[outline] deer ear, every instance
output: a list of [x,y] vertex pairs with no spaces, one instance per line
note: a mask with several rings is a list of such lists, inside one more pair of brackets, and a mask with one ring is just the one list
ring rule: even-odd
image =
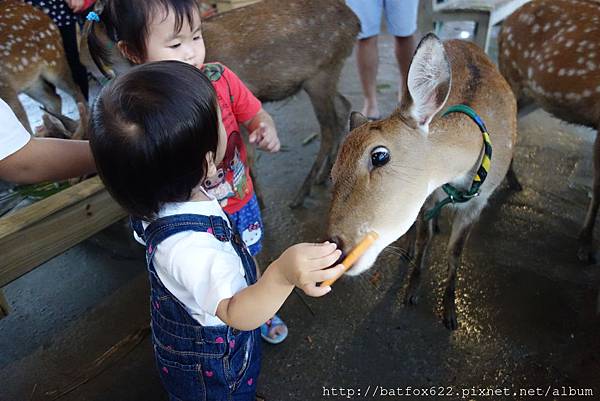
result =
[[365,124],[369,121],[368,118],[363,115],[359,112],[355,112],[353,111],[350,116],[350,131],[351,131]]
[[44,112],[42,116],[43,126],[40,131],[37,131],[37,135],[41,137],[46,137],[64,139],[70,139],[70,133],[65,127],[63,123],[57,118]]
[[403,101],[401,108],[409,118],[413,119],[418,127],[425,132],[428,132],[430,122],[435,115],[444,105],[450,93],[451,81],[451,68],[443,44],[437,36],[430,33],[421,40],[415,52],[409,69],[407,82],[408,94]]

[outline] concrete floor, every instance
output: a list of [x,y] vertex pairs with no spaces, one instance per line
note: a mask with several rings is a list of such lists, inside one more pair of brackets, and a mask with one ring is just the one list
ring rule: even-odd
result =
[[[445,329],[440,319],[448,225],[444,218],[430,255],[431,267],[424,280],[420,305],[404,308],[402,297],[409,265],[401,262],[393,249],[382,254],[374,268],[361,277],[342,279],[331,294],[319,300],[293,293],[280,312],[290,327],[290,337],[280,346],[265,345],[259,390],[269,401],[343,399],[364,397],[398,387],[426,388],[453,394],[445,399],[556,399],[560,397],[519,396],[521,390],[543,391],[570,387],[592,389],[595,400],[600,392],[600,319],[597,309],[600,267],[581,265],[576,258],[576,237],[588,203],[592,131],[562,123],[540,110],[520,120],[515,167],[525,189],[517,194],[501,188],[486,209],[465,250],[457,291],[460,328],[453,333]],[[0,322],[0,401],[56,400],[75,401],[166,400],[155,370],[149,337],[141,334],[141,341],[126,341],[130,347],[110,348],[148,325],[148,287],[142,249],[131,242],[121,225],[115,225],[4,288],[13,312]],[[287,205],[307,172],[319,145],[317,140],[303,147],[303,140],[319,129],[307,97],[303,93],[287,101],[268,105],[288,151],[275,155],[261,154],[257,163],[257,175],[265,193],[267,240],[261,261],[267,263],[293,242],[321,240],[329,201],[327,188],[317,187],[303,209],[290,211]],[[396,105],[397,73],[390,36],[380,42],[381,58],[379,85],[383,112],[390,113]],[[358,110],[362,106],[354,59],[348,59],[339,88]],[[104,354],[110,362],[105,370],[92,376],[94,362]],[[479,390],[501,389],[503,396],[481,397]]]

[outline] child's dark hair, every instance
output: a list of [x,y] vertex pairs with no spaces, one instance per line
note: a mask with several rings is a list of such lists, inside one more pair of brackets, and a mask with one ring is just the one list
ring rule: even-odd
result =
[[90,133],[90,144],[99,174],[111,194],[125,210],[134,216],[149,221],[155,219],[162,204],[168,202],[180,202],[189,200],[193,188],[203,181],[207,171],[206,155],[209,151],[216,155],[219,132],[218,106],[216,95],[209,79],[196,67],[177,61],[162,61],[138,66],[114,80],[103,89],[92,109]]
[[159,10],[163,10],[167,13],[173,12],[175,16],[175,31],[179,31],[186,19],[192,26],[194,13],[200,13],[200,4],[198,0],[98,0],[94,8],[99,16],[99,21],[88,23],[85,32],[90,53],[94,61],[102,72],[106,75],[102,65],[111,66],[110,53],[107,45],[96,30],[97,25],[106,32],[107,38],[115,44],[122,40],[126,45],[129,55],[138,59],[142,62],[146,59],[148,29],[153,17]]

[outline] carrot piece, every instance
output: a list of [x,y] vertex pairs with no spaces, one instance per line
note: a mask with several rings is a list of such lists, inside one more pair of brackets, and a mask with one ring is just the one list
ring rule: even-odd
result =
[[[363,255],[374,242],[378,239],[379,236],[376,232],[372,231],[365,235],[365,236],[344,259],[341,264],[345,267],[344,272],[350,269],[355,262]],[[335,278],[325,281],[320,284],[321,287],[326,286],[330,286],[341,277],[342,273],[341,275]]]

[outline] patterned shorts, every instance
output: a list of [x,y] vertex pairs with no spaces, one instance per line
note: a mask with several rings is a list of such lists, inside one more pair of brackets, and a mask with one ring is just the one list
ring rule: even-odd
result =
[[248,203],[240,210],[230,216],[231,221],[236,225],[238,231],[249,250],[249,251],[252,256],[256,256],[262,249],[263,225],[259,206],[255,193]]

